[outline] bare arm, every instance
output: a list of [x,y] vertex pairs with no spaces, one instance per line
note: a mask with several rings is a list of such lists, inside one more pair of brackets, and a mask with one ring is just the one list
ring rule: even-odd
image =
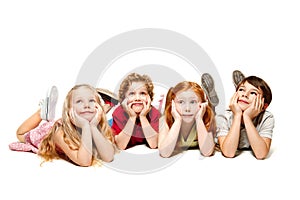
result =
[[63,134],[62,130],[60,130],[54,134],[54,141],[57,146],[65,153],[67,157],[80,166],[91,166],[92,162],[92,139],[90,127],[88,124],[82,127],[82,131],[81,142],[79,147],[80,148],[75,150],[70,148],[70,146],[64,141]]
[[252,120],[246,117],[244,117],[245,126],[249,142],[254,154],[257,159],[262,159],[266,158],[269,152],[271,143],[271,139],[269,138],[265,138],[260,136],[253,123]]
[[170,130],[165,123],[164,127],[165,126],[161,132],[160,133],[159,138],[160,136],[159,147],[159,152],[162,157],[170,157],[174,151],[176,145],[180,130],[181,126],[181,120],[175,120]]
[[91,127],[92,137],[96,147],[98,153],[103,161],[107,162],[111,162],[114,158],[115,151],[114,150],[113,144],[101,133],[97,127],[98,126],[91,125]]
[[215,145],[214,139],[213,138],[213,134],[212,132],[208,132],[205,125],[203,121],[203,117],[206,111],[207,103],[204,103],[200,104],[200,109],[197,114],[195,118],[196,122],[197,133],[198,139],[199,148],[201,153],[205,156],[209,156],[213,153]]
[[228,133],[226,136],[222,136],[218,137],[218,139],[220,146],[222,152],[224,156],[229,157],[234,157],[237,149],[238,147],[240,135],[240,129],[242,118],[242,111],[238,105],[237,102],[237,93],[235,93],[231,99],[230,105],[229,106],[232,111],[234,116],[232,124]]
[[136,116],[132,117],[130,117],[127,122],[125,126],[121,132],[117,135],[115,136],[115,140],[118,147],[123,150],[126,149],[127,146],[133,133],[134,128],[136,119]]
[[162,129],[160,130],[159,137],[159,152],[162,157],[170,157],[174,151],[177,141],[180,131],[182,122],[182,118],[181,117],[177,111],[175,107],[173,100],[172,103],[172,115],[175,120],[170,129],[164,120],[162,127]]
[[256,158],[259,159],[263,159],[268,155],[270,148],[271,143],[271,139],[262,137],[260,136],[253,123],[253,119],[260,113],[262,112],[264,104],[264,100],[261,95],[262,94],[258,94],[256,98],[252,103],[247,110],[244,111],[243,116],[245,126],[250,145]]

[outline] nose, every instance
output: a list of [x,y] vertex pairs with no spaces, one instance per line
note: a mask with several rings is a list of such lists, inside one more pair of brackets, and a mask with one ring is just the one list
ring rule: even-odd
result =
[[184,112],[190,112],[191,111],[190,106],[188,103],[187,105],[186,105],[184,110],[186,111]]
[[136,93],[138,94],[135,94],[135,100],[140,100],[141,99],[140,94]]
[[89,102],[84,102],[84,108],[90,108],[90,106]]
[[242,95],[242,97],[248,98],[249,94],[249,92],[244,92]]

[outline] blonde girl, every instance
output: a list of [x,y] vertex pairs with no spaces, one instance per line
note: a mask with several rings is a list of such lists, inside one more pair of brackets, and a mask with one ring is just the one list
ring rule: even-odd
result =
[[[38,149],[37,154],[42,157],[44,161],[50,161],[54,159],[63,159],[80,166],[90,166],[101,161],[110,162],[113,160],[115,151],[113,143],[113,139],[112,132],[108,124],[100,101],[100,97],[94,87],[86,84],[75,85],[68,93],[63,104],[62,118],[54,122],[50,120],[39,126],[38,126],[42,120],[40,113],[44,113],[45,107],[38,111],[23,123],[18,129],[17,134],[20,137],[30,135],[31,138],[34,138],[36,134],[40,134],[40,143],[35,145]],[[40,127],[47,123],[48,131]],[[49,113],[49,104],[46,110]],[[40,129],[44,133],[39,133]],[[16,150],[12,145],[12,150]]]

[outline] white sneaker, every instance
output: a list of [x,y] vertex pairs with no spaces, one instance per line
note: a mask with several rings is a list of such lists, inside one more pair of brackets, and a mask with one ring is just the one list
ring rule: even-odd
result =
[[45,99],[43,99],[40,103],[41,110],[40,113],[41,119],[48,121],[54,120],[55,116],[56,102],[57,104],[58,94],[58,90],[56,86],[52,86],[47,92]]

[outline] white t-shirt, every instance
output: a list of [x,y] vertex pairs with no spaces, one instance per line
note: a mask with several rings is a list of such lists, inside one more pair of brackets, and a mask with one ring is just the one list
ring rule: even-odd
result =
[[[273,130],[274,126],[275,123],[273,114],[268,111],[265,111],[261,121],[258,125],[257,123],[256,129],[261,137],[264,137],[272,139]],[[226,111],[225,115],[218,115],[216,120],[217,122],[217,137],[222,136],[226,136],[228,133],[230,129],[233,119],[233,112],[231,111]],[[240,138],[238,147],[239,149],[244,148],[249,148],[250,146],[247,135],[246,130],[244,126],[241,126],[240,134]]]

